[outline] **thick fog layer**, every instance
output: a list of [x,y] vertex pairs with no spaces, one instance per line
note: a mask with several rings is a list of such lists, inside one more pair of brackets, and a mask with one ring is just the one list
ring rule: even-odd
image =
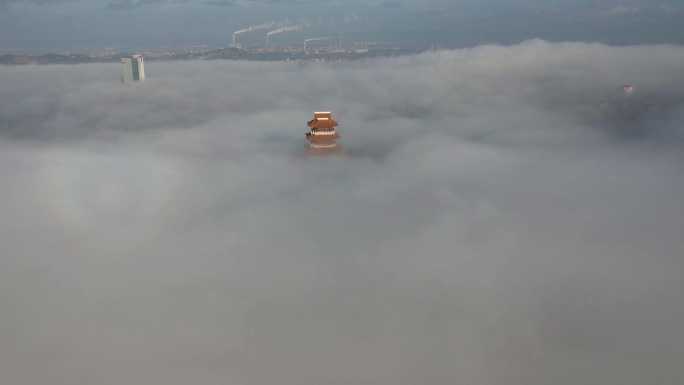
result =
[[[0,114],[0,372],[6,384],[388,384],[566,385],[587,384],[679,384],[684,382],[684,256],[684,66],[684,48],[668,46],[614,47],[534,41],[511,47],[491,46],[340,64],[255,63],[226,61],[146,63],[147,81],[135,89],[121,85],[120,64],[0,67]],[[319,110],[330,110],[340,123],[342,154],[323,158],[304,154],[306,123]]]

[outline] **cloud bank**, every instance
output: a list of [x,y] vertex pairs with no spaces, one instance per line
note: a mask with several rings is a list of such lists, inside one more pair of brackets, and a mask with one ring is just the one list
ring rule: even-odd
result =
[[[528,42],[513,47],[489,46],[335,65],[217,61],[203,62],[147,63],[147,83],[135,89],[121,87],[118,64],[2,67],[0,97],[0,246],[0,373],[11,384],[54,383],[280,384],[323,383],[350,384],[633,384],[682,382],[684,302],[682,294],[683,162],[684,48],[669,46],[609,47],[596,44]],[[345,153],[331,159],[304,156],[305,122],[321,109],[330,109],[339,123]],[[634,85],[633,95],[625,95],[623,85]]]

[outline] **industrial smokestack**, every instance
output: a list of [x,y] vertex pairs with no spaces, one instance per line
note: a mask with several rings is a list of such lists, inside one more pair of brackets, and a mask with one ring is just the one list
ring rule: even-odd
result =
[[256,31],[265,29],[269,29],[274,27],[278,24],[275,22],[267,22],[269,23],[264,23],[259,25],[251,26],[247,28],[243,29],[233,32],[233,44],[235,44],[235,41],[236,35],[248,32]]
[[277,34],[292,31],[298,31],[305,27],[302,25],[293,25],[295,26],[282,27],[267,33],[268,36],[275,34]]
[[313,41],[328,40],[332,37],[327,36],[329,37],[323,37],[311,38],[304,40],[304,50],[306,54],[307,48],[307,42]]
[[285,33],[283,32],[299,31],[305,28],[309,27],[310,24],[306,23],[306,24],[282,27],[275,30],[273,30],[267,33],[267,45],[269,36],[276,34]]

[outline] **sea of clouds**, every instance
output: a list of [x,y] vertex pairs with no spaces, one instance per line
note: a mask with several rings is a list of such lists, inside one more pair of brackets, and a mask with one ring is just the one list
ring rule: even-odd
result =
[[[277,384],[474,385],[679,384],[684,382],[684,236],[684,48],[672,46],[613,47],[580,43],[549,43],[537,40],[511,46],[489,46],[334,64],[312,64],[221,61],[146,62],[147,81],[134,89],[121,85],[120,64],[0,66],[0,375],[7,384]],[[311,157],[304,152],[306,123],[319,110],[330,110],[340,123],[342,153],[332,157]],[[626,83],[635,87],[632,96],[622,91]]]

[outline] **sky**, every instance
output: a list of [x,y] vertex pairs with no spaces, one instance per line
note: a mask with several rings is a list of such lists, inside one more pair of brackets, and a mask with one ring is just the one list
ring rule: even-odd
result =
[[[541,385],[683,383],[684,323],[683,271],[684,185],[684,48],[672,45],[626,46],[532,40],[518,44],[483,46],[337,64],[222,61],[147,62],[145,83],[131,89],[121,85],[119,64],[0,66],[0,249],[0,374],[10,384],[300,384],[304,383],[406,385],[420,384]],[[342,152],[334,157],[311,157],[304,154],[306,122],[318,110],[330,110],[340,125]]]
[[[682,20],[684,5],[678,0],[558,0],[552,1],[530,0],[513,2],[502,0],[349,1],[331,0],[316,1],[296,0],[269,1],[233,0],[0,0],[0,53],[37,53],[73,51],[85,52],[114,48],[122,50],[160,49],[166,46],[206,46],[212,49],[230,45],[233,32],[267,23],[300,28],[275,36],[269,43],[281,45],[301,44],[307,38],[343,34],[345,42],[385,42],[426,46],[437,44],[449,47],[462,47],[490,43],[513,44],[535,38],[551,41],[601,42],[610,45],[684,43]],[[246,46],[265,45],[265,29],[240,35],[239,42]]]

